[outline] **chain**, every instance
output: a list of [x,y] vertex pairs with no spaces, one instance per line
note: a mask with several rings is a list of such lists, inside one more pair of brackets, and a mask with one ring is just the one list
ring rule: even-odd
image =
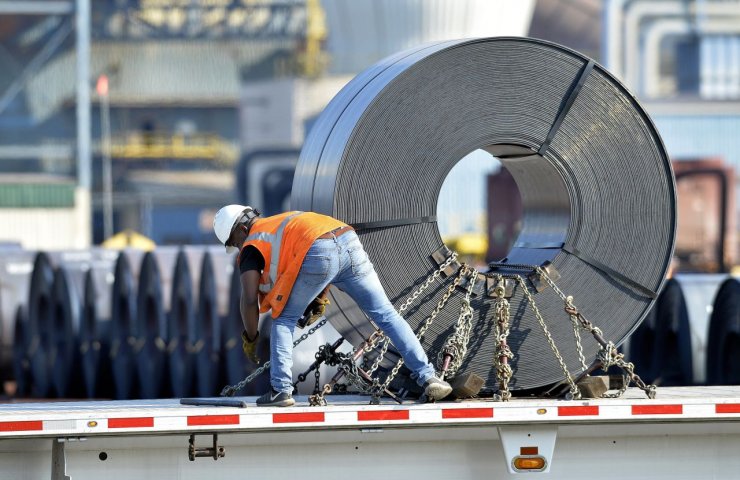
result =
[[618,352],[616,347],[612,342],[608,342],[606,346],[599,351],[597,357],[602,363],[602,367],[605,371],[610,367],[614,365],[620,367],[625,373],[623,376],[623,383],[620,389],[615,393],[602,395],[606,398],[617,398],[623,395],[631,381],[635,383],[638,388],[642,389],[650,399],[654,399],[657,392],[657,387],[651,384],[647,385],[634,371],[634,364],[630,362],[626,362],[624,358],[624,354]]
[[315,382],[314,387],[313,394],[318,394],[321,389],[320,380],[320,369],[316,367],[315,374]]
[[508,336],[510,332],[510,305],[508,301],[505,297],[505,289],[503,277],[496,274],[497,284],[494,290],[494,294],[496,299],[494,305],[496,348],[497,355],[494,359],[496,370],[500,385],[499,386],[501,401],[509,401],[511,397],[511,393],[509,390],[509,383],[513,375],[513,371],[509,362],[513,358],[513,354],[507,342]]
[[[439,313],[444,307],[462,280],[466,266],[463,266],[459,271],[453,282],[447,289],[435,308],[429,316],[424,321],[421,328],[416,335],[417,338],[421,338],[434,321]],[[384,391],[388,387],[400,370],[404,362],[401,357],[383,383],[375,392],[374,396],[379,396],[380,392]]]
[[539,323],[554,354],[564,373],[564,377],[570,386],[570,395],[575,399],[580,399],[580,392],[571,375],[564,360],[551,335],[528,287],[521,276],[516,276],[516,280],[522,289]]
[[624,360],[624,354],[618,352],[614,344],[604,340],[602,331],[579,313],[572,296],[566,296],[557,286],[544,269],[536,266],[536,271],[565,302],[565,310],[573,322],[578,352],[583,368],[587,369],[577,325],[590,333],[601,346],[596,359],[601,362],[601,367],[605,372],[612,366],[618,366],[624,371],[622,387],[615,393],[602,395],[606,398],[615,398],[623,396],[630,382],[634,382],[637,387],[643,390],[650,399],[656,398],[657,386],[650,384],[646,384],[634,371],[635,365]]
[[[268,360],[260,367],[240,382],[232,386],[227,385],[221,391],[220,396],[234,396],[234,394],[244,388],[248,384],[270,367],[270,361]],[[327,318],[324,318],[293,342],[293,346],[294,348],[327,323]]]
[[440,266],[437,270],[432,273],[418,289],[409,296],[406,300],[398,309],[399,314],[402,314],[420,295],[426,289],[433,283],[433,281],[440,277],[444,270],[451,265],[451,263],[457,259],[457,252],[453,252]]
[[[457,257],[457,251],[452,253],[424,282],[399,306],[398,311],[399,315],[402,315],[435,280],[440,277],[444,270],[448,268]],[[383,344],[379,353],[367,373],[371,375],[378,369],[383,359],[386,354],[390,344],[390,340],[387,336],[383,335]],[[365,352],[370,353],[376,347],[377,343],[365,347]]]
[[[444,346],[439,353],[437,360],[438,367],[443,373],[444,377],[453,377],[462,365],[467,349],[472,328],[472,324],[473,310],[471,306],[471,298],[478,275],[477,270],[466,265],[464,275],[469,275],[469,281],[466,290],[465,296],[462,301],[459,317],[453,333],[448,339]],[[445,369],[446,358],[450,359]]]
[[573,331],[580,362],[584,370],[588,369],[582,345],[579,324],[578,314],[573,311],[577,312],[575,305],[574,305],[572,296],[568,296],[565,300],[565,310],[568,314],[572,323]]

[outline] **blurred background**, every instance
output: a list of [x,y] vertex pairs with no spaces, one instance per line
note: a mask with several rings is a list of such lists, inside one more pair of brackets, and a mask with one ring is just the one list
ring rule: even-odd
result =
[[[233,349],[240,330],[232,261],[218,247],[211,228],[214,212],[226,203],[249,203],[268,215],[289,209],[293,173],[304,139],[326,104],[353,76],[389,54],[427,42],[468,37],[529,36],[565,45],[597,60],[627,86],[650,115],[663,138],[677,176],[679,220],[672,296],[646,320],[631,341],[631,354],[646,367],[647,379],[669,384],[740,383],[740,326],[733,294],[738,253],[735,167],[740,163],[740,0],[0,0],[0,313],[2,317],[0,371],[7,396],[125,398],[216,393],[224,382],[235,383],[248,372]],[[445,242],[478,266],[505,257],[517,234],[522,211],[516,183],[495,158],[480,149],[463,158],[450,173],[439,196],[438,225]]]

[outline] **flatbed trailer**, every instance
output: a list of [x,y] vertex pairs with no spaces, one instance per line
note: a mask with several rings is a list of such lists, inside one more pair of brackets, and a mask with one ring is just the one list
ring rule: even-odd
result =
[[[428,479],[509,478],[548,473],[547,479],[593,479],[710,479],[740,478],[740,386],[659,388],[656,399],[647,399],[643,391],[631,387],[621,398],[580,400],[515,398],[508,402],[478,399],[455,402],[423,403],[382,401],[380,405],[370,405],[368,396],[328,395],[328,406],[310,407],[305,396],[299,396],[294,408],[256,408],[253,397],[233,397],[246,407],[198,406],[182,405],[179,399],[106,401],[14,403],[0,405],[0,479],[105,479],[300,478],[405,479],[417,477]],[[517,472],[517,466],[537,467]]]

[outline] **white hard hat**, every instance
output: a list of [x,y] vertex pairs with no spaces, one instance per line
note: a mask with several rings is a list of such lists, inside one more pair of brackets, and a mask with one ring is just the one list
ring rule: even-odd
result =
[[[246,214],[249,219],[257,215],[248,215],[254,211],[250,206],[231,204],[223,207],[218,211],[214,217],[213,229],[220,242],[225,245],[229,238],[236,223]],[[226,246],[226,253],[235,253],[239,249],[232,246]]]

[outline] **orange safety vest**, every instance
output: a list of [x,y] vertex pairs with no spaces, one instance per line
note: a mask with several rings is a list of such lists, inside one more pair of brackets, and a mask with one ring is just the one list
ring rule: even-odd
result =
[[237,267],[240,262],[241,252],[246,247],[251,245],[258,249],[265,261],[265,266],[260,278],[259,292],[260,312],[264,313],[271,309],[273,318],[277,318],[286,304],[307,252],[315,240],[322,235],[347,224],[328,216],[311,212],[292,211],[264,218],[257,218],[253,224],[237,258]]

